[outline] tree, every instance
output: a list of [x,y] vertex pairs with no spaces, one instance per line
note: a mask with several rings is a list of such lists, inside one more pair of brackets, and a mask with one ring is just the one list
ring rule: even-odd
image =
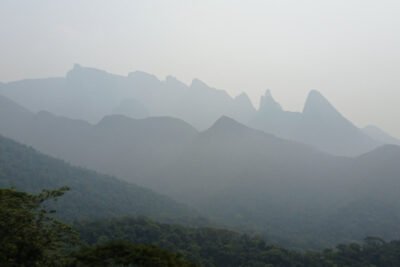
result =
[[67,225],[55,219],[50,215],[54,212],[44,205],[49,200],[55,200],[66,192],[68,188],[64,187],[57,190],[44,190],[39,194],[35,195],[23,192],[19,192],[13,189],[0,189],[0,266],[63,266],[68,259],[69,249],[73,247],[78,241],[77,234]]

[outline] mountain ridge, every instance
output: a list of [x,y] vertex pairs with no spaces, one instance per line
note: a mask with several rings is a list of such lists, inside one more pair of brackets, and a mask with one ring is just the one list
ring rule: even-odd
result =
[[[367,232],[387,237],[396,232],[397,219],[390,223],[384,223],[397,205],[397,189],[400,185],[397,153],[373,153],[374,157],[360,157],[354,158],[335,156],[320,151],[312,146],[279,137],[261,130],[253,129],[231,118],[224,116],[215,121],[212,127],[200,132],[181,120],[166,118],[133,119],[122,115],[106,117],[97,127],[84,121],[73,120],[43,112],[15,118],[0,105],[0,132],[40,150],[78,165],[121,178],[149,188],[194,207],[214,220],[236,228],[258,230],[274,240],[280,240],[305,235],[313,242],[325,228],[338,228],[331,221],[343,226],[336,230],[343,234],[333,237],[327,233],[326,239],[336,243],[353,238],[363,238]],[[365,228],[358,226],[353,228],[355,220],[367,221],[367,214],[373,214],[375,219]],[[369,206],[359,204],[379,202],[379,215]],[[357,215],[347,214],[349,210],[358,211]],[[382,203],[390,204],[383,210]]]
[[70,118],[85,120],[95,124],[107,115],[118,114],[124,115],[134,118],[141,118],[167,116],[182,119],[201,131],[207,129],[221,116],[228,116],[243,124],[275,135],[283,138],[312,145],[319,149],[332,154],[348,156],[357,156],[373,149],[383,143],[357,127],[342,115],[322,94],[315,90],[311,90],[308,95],[302,112],[290,112],[283,110],[282,106],[272,97],[271,91],[267,90],[260,100],[260,109],[255,109],[245,92],[233,98],[226,91],[214,88],[197,79],[193,79],[189,86],[168,75],[163,81],[151,74],[139,71],[132,72],[125,76],[115,75],[102,70],[75,65],[67,74],[65,78],[24,81],[4,84],[0,89],[1,93],[19,103],[30,110],[37,112],[43,109],[55,114]]

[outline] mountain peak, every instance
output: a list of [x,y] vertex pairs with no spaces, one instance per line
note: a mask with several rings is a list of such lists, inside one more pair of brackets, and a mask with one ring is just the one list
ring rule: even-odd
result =
[[334,107],[319,91],[315,90],[311,90],[308,95],[304,106],[303,113],[305,114],[326,113],[339,113]]
[[196,78],[195,77],[192,81],[191,85],[189,86],[192,88],[210,88],[206,83]]
[[307,100],[321,100],[328,101],[322,94],[322,93],[317,90],[313,89],[309,91],[307,98]]
[[268,112],[266,113],[283,111],[281,105],[277,102],[276,102],[272,96],[271,92],[268,88],[263,96],[261,96],[260,103],[260,109],[258,109],[262,112]]
[[251,101],[247,94],[243,92],[242,93],[238,95],[235,98],[234,96],[234,100],[241,103],[248,104],[252,106]]

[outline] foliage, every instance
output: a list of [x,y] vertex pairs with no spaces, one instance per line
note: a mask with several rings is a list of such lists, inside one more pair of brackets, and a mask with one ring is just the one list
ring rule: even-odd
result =
[[55,219],[52,215],[53,211],[48,209],[46,203],[63,195],[67,188],[61,188],[53,191],[45,190],[36,195],[9,189],[0,189],[0,266],[10,267],[19,266],[91,267],[96,266],[104,267],[121,266],[161,266],[182,267],[195,266],[191,263],[201,266],[214,266],[233,267],[242,266],[251,267],[264,266],[287,267],[336,267],[340,266],[355,267],[391,267],[400,266],[400,241],[387,242],[377,237],[369,237],[362,243],[341,244],[334,248],[321,251],[310,251],[300,252],[266,244],[263,239],[227,230],[210,228],[190,228],[182,226],[158,223],[144,218],[124,218],[75,223],[74,227],[81,233],[82,241],[79,241],[76,234],[71,227]]
[[75,260],[71,266],[99,267],[116,266],[141,266],[164,267],[187,267],[194,266],[186,261],[181,257],[179,255],[168,252],[155,246],[143,245],[137,245],[127,242],[114,241],[94,246],[89,246],[80,250],[75,256]]
[[20,192],[13,189],[0,189],[0,265],[5,267],[20,266],[34,267],[39,266],[82,267],[89,266],[162,266],[171,267],[180,266],[184,267],[193,266],[178,255],[153,246],[143,245],[136,245],[126,242],[111,242],[94,246],[82,247],[77,234],[71,227],[59,221],[52,216],[53,210],[49,210],[45,205],[47,200],[54,200],[63,195],[69,188],[61,188],[57,190],[43,190],[40,194],[34,195],[24,192]]
[[19,192],[13,189],[0,189],[0,258],[1,266],[57,266],[64,263],[62,259],[66,259],[66,253],[71,246],[75,245],[78,239],[72,228],[54,219],[51,215],[52,211],[47,209],[44,205],[46,201],[53,200],[62,195],[69,188],[59,188],[61,189],[51,191],[45,190],[41,193],[37,195],[33,195],[23,192]]
[[181,254],[187,259],[201,266],[220,266],[229,267],[238,266],[315,267],[334,267],[338,266],[359,267],[370,266],[381,267],[400,266],[400,241],[386,242],[380,238],[370,237],[365,239],[364,243],[358,243],[342,244],[332,249],[326,249],[322,251],[299,251],[289,250],[276,246],[269,245],[259,237],[246,235],[231,231],[211,228],[189,228],[177,225],[162,224],[143,218],[124,218],[118,219],[76,223],[75,227],[81,234],[82,239],[90,244],[100,244],[114,240],[125,240],[137,243],[153,245]]

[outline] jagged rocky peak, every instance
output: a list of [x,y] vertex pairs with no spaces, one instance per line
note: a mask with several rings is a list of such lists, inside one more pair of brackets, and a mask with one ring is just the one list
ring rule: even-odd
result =
[[235,100],[236,104],[238,104],[242,106],[249,107],[253,110],[254,110],[254,107],[250,99],[247,94],[243,92],[234,98],[234,102]]
[[319,91],[315,90],[311,90],[308,95],[304,106],[303,113],[306,114],[315,114],[320,113],[318,114],[325,113],[338,113],[338,112],[334,107]]
[[271,112],[282,111],[282,109],[281,105],[277,102],[276,102],[272,96],[271,92],[268,88],[263,96],[261,96],[260,103],[260,112]]
[[240,102],[251,103],[250,99],[246,93],[242,92],[242,93],[238,95],[233,99],[236,101]]

